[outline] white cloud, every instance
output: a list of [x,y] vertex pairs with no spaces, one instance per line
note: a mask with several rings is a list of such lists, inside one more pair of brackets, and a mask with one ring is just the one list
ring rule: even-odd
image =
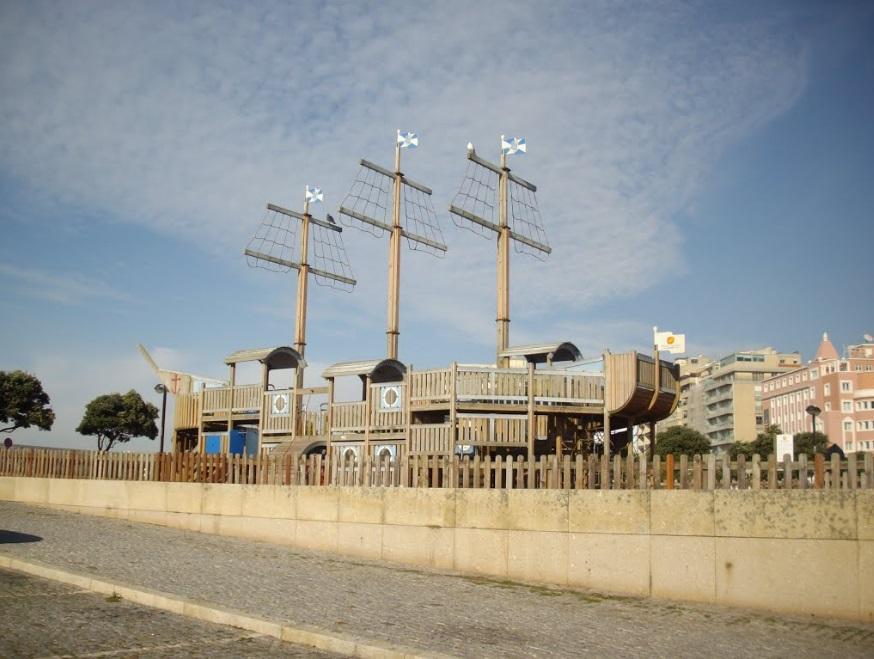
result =
[[[239,255],[267,200],[297,207],[305,183],[322,186],[332,213],[350,185],[359,156],[390,166],[395,128],[416,129],[421,135],[420,149],[403,157],[409,176],[432,186],[451,251],[443,262],[405,252],[402,320],[412,314],[491,343],[494,302],[494,246],[453,228],[445,210],[463,176],[465,145],[472,140],[484,157],[496,158],[500,133],[527,136],[529,153],[510,162],[519,174],[535,182],[554,253],[545,264],[513,257],[513,318],[546,313],[562,322],[603,299],[635,294],[683,270],[683,229],[674,218],[692,205],[711,168],[726,149],[789,108],[805,86],[804,49],[784,36],[779,24],[717,19],[671,3],[621,7],[599,3],[435,3],[429,6],[314,3],[289,7],[186,5],[177,13],[162,4],[5,4],[0,11],[0,168],[58,205],[86,208],[179,236],[224,255]],[[385,292],[385,243],[350,231],[343,233],[360,286],[354,295],[339,301],[369,328],[382,327]]]
[[52,273],[36,269],[19,267],[0,263],[0,279],[12,280],[14,292],[24,296],[40,298],[68,305],[76,305],[92,299],[105,299],[123,302],[130,302],[132,298],[126,293],[118,290],[104,281],[72,272]]

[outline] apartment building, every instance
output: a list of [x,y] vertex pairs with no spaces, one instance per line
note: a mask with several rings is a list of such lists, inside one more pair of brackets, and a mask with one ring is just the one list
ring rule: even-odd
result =
[[659,429],[663,430],[672,425],[683,425],[697,430],[709,438],[713,450],[725,450],[735,441],[751,442],[767,426],[762,411],[762,382],[773,375],[799,368],[801,361],[799,353],[781,353],[770,347],[756,350],[735,352],[715,361],[701,355],[679,361],[681,394],[677,409],[671,417],[660,423]]
[[672,415],[657,424],[657,433],[670,427],[678,425],[696,428],[703,427],[704,421],[703,391],[698,385],[710,372],[715,360],[703,355],[677,359],[676,363],[679,367],[679,376],[680,396],[677,407]]
[[757,350],[737,352],[722,358],[712,366],[708,375],[701,383],[704,423],[696,428],[707,436],[714,450],[726,450],[734,441],[751,442],[766,426],[762,409],[762,384],[765,379],[777,374],[795,369],[801,364],[800,354],[796,353],[780,353],[770,347]]
[[847,347],[845,356],[841,357],[825,332],[815,357],[808,364],[762,381],[762,398],[764,422],[778,424],[785,433],[809,432],[812,428],[811,417],[805,410],[812,405],[818,407],[822,412],[816,419],[816,430],[825,434],[846,452],[874,451],[874,341]]

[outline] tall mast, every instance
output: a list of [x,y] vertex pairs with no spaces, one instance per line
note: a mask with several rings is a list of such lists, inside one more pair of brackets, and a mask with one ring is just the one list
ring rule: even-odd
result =
[[[308,251],[309,232],[311,217],[309,213],[310,195],[308,189],[305,198],[301,223],[300,249],[300,264],[298,270],[298,277],[296,302],[294,347],[301,356],[305,356],[306,338],[306,322],[309,268],[308,259]],[[296,388],[303,388],[303,369],[297,368],[296,373]]]
[[401,186],[403,182],[403,176],[400,169],[401,151],[401,143],[397,142],[395,148],[395,167],[393,187],[392,218],[392,229],[390,238],[388,280],[387,323],[387,357],[391,359],[397,359],[398,352],[399,332],[400,271],[401,245],[402,228],[400,222],[400,206]]
[[[431,189],[406,177],[401,171],[401,149],[418,147],[418,136],[413,132],[398,132],[395,147],[395,161],[394,172],[363,159],[359,161],[361,169],[348,194],[339,208],[339,215],[344,224],[365,230],[377,236],[389,233],[387,312],[386,354],[389,359],[398,359],[400,329],[399,325],[401,238],[405,238],[412,249],[424,249],[436,254],[446,253],[446,249],[431,200]],[[386,216],[390,205],[391,217]],[[404,223],[401,215],[402,205]]]
[[[297,271],[297,283],[294,334],[294,349],[303,357],[305,353],[309,277],[313,276],[321,284],[350,289],[357,284],[352,274],[341,238],[342,228],[336,225],[329,214],[326,220],[314,218],[310,213],[310,204],[324,200],[320,188],[306,186],[303,213],[299,213],[273,204],[267,203],[267,214],[244,252],[251,266],[286,272],[293,269]],[[295,386],[299,391],[303,386],[304,368],[300,365],[296,368]],[[296,419],[302,419],[299,413],[302,402],[301,396],[295,396]],[[299,238],[295,244],[296,228],[300,226]]]
[[496,165],[478,156],[472,144],[468,144],[468,169],[459,191],[449,208],[456,224],[487,236],[493,233],[497,238],[496,270],[497,290],[497,315],[496,366],[507,367],[510,360],[505,356],[509,343],[510,303],[510,246],[511,242],[537,256],[552,253],[547,243],[535,197],[536,185],[512,174],[507,164],[507,155],[527,152],[524,138],[506,138],[502,135],[500,164]]
[[501,172],[499,178],[499,230],[497,238],[497,340],[496,363],[498,367],[508,367],[508,359],[500,357],[509,345],[510,299],[510,235],[508,223],[508,192],[509,170],[506,163],[506,154],[502,152],[500,160]]

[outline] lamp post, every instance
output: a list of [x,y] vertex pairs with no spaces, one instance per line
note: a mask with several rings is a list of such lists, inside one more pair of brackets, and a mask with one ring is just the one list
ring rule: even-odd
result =
[[815,440],[815,435],[816,431],[815,424],[816,417],[821,413],[821,409],[814,405],[809,405],[805,411],[810,415],[811,419],[811,425],[812,431],[811,440],[812,444]]
[[168,388],[162,384],[157,384],[154,388],[155,392],[162,394],[161,428],[160,433],[160,447],[159,452],[163,454],[164,450],[165,424],[165,420],[167,396]]

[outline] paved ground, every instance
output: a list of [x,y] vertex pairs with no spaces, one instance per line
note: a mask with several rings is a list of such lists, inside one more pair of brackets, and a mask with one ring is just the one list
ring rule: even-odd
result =
[[0,657],[114,656],[159,658],[184,656],[195,657],[337,657],[230,627],[203,622],[166,612],[132,604],[116,598],[102,596],[52,581],[0,569]]
[[874,625],[800,617],[789,617],[715,606],[675,604],[642,599],[605,597],[590,593],[554,590],[349,560],[267,544],[0,502],[0,529],[36,536],[36,541],[0,543],[0,552],[53,565],[61,569],[203,600],[278,622],[316,626],[330,633],[347,634],[433,652],[475,657],[598,656],[714,657],[735,656],[776,657],[874,657]]

